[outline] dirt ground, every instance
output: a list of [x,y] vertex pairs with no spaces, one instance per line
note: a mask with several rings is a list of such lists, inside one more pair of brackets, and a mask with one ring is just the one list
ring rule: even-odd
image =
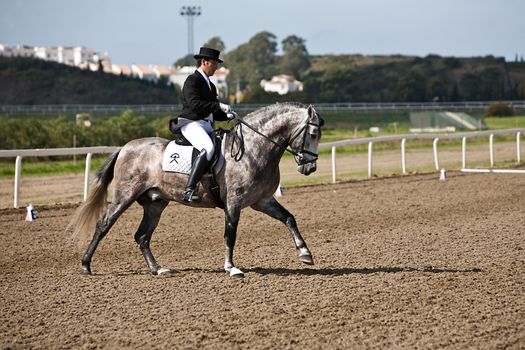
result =
[[448,181],[440,181],[435,174],[396,177],[318,186],[289,188],[280,200],[295,216],[316,261],[313,267],[303,265],[298,261],[291,239],[284,225],[250,209],[243,211],[236,248],[236,264],[247,273],[243,280],[231,279],[223,270],[223,211],[194,209],[175,204],[169,205],[152,240],[152,248],[160,263],[178,271],[168,277],[151,276],[132,236],[142,215],[140,207],[134,204],[121,218],[99,246],[92,263],[93,277],[81,276],[81,251],[64,230],[76,208],[73,204],[41,206],[37,208],[39,217],[35,222],[24,222],[25,209],[0,209],[1,236],[0,281],[2,305],[0,309],[0,343],[3,348],[137,348],[190,349],[198,348],[267,349],[305,348],[322,349],[525,349],[525,174],[463,174],[450,171]]

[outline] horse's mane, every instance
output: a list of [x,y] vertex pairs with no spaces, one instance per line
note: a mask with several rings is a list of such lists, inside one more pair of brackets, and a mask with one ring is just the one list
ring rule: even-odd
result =
[[279,115],[290,112],[296,111],[300,109],[304,109],[308,108],[303,104],[294,102],[287,102],[285,103],[278,103],[261,108],[255,111],[248,114],[245,119],[253,124],[263,124],[269,121]]

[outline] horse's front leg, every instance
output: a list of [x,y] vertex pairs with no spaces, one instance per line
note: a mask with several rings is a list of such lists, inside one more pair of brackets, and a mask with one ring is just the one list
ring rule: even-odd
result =
[[264,213],[284,223],[287,227],[292,235],[294,243],[299,255],[299,260],[304,263],[312,266],[314,262],[312,255],[300,233],[294,216],[272,197],[261,200],[252,206],[253,209]]
[[240,215],[240,208],[237,206],[226,206],[225,211],[225,231],[224,236],[226,249],[225,250],[225,262],[224,267],[225,271],[229,273],[231,277],[244,277],[244,273],[239,269],[234,266],[233,259],[233,252],[236,240],[237,229],[239,221]]

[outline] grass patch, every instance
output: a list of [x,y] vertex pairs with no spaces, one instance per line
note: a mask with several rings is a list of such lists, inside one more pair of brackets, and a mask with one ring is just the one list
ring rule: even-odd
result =
[[521,128],[525,128],[525,116],[521,115],[522,116],[500,117],[495,117],[485,118],[485,122],[489,129],[504,129]]
[[[76,162],[73,158],[65,160],[51,160],[43,158],[29,157],[25,157],[22,161],[22,172],[23,176],[34,176],[51,175],[71,173],[81,173],[85,171],[85,157],[77,157]],[[0,171],[0,178],[13,178],[15,175],[15,163],[14,158],[11,162],[4,159],[0,162],[1,166]],[[93,156],[91,163],[91,170],[98,169],[106,160],[107,156]]]

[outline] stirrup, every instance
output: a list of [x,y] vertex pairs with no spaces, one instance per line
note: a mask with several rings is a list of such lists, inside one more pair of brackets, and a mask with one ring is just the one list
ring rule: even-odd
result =
[[186,188],[186,189],[183,194],[182,200],[185,202],[198,202],[202,199],[197,195],[196,191],[196,188],[192,189],[193,188]]

